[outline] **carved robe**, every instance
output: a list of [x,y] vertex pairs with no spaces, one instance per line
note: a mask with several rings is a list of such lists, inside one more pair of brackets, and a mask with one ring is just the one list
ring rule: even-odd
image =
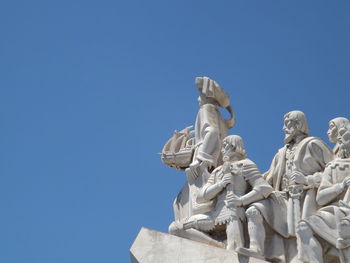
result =
[[[226,123],[219,111],[218,106],[211,104],[205,104],[201,106],[196,118],[195,127],[195,139],[196,147],[193,159],[194,162],[197,159],[208,162],[214,168],[222,163],[221,152],[221,147],[223,139],[227,136],[227,130]],[[188,180],[189,192],[189,216],[201,213],[206,212],[212,209],[212,205],[211,202],[200,204],[196,202],[198,192],[207,181],[210,175],[208,172],[203,173],[194,180],[187,174],[192,172],[187,169],[186,171]]]
[[[226,122],[219,111],[218,106],[211,104],[203,104],[200,108],[197,114],[195,125],[195,141],[196,147],[193,158],[193,162],[197,159],[209,162],[215,169],[221,162],[221,152],[220,152],[223,139],[227,136],[227,129]],[[208,173],[199,177],[194,180],[190,176],[186,175],[188,180],[183,187],[174,201],[173,205],[175,220],[181,221],[193,215],[211,210],[212,206],[210,202],[206,204],[198,204],[196,201],[197,193],[206,182],[209,176]],[[186,173],[191,172],[187,168]]]
[[211,104],[206,104],[201,106],[197,115],[195,125],[195,136],[196,150],[194,156],[194,161],[196,158],[202,161],[206,161],[210,163],[213,167],[217,167],[218,164],[218,160],[221,160],[220,156],[220,152],[222,141],[227,135],[227,130],[226,123],[219,111],[218,106]]
[[[303,220],[309,223],[314,232],[334,246],[336,246],[336,242],[338,237],[337,222],[350,213],[349,207],[339,206],[339,200],[344,200],[345,204],[349,202],[349,193],[347,193],[347,189],[343,190],[341,189],[340,184],[346,177],[350,175],[350,159],[336,159],[328,164],[323,174],[321,183],[317,193],[317,201],[321,206],[328,205],[320,209],[313,215]],[[347,196],[345,198],[346,192]]]

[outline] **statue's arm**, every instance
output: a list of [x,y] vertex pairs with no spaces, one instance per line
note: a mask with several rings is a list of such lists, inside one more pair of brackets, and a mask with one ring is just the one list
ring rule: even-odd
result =
[[308,146],[308,151],[312,158],[316,160],[316,161],[319,165],[319,171],[315,173],[310,175],[306,175],[306,184],[310,187],[316,188],[319,187],[321,182],[323,171],[328,163],[332,161],[334,159],[334,155],[331,149],[325,144],[320,140],[315,140],[310,142]]
[[251,186],[252,190],[241,197],[242,203],[243,205],[247,205],[252,203],[266,198],[272,193],[273,189],[271,185],[264,179],[261,173],[255,164],[251,163],[253,164],[246,165],[244,166],[243,173],[244,178],[246,179]]
[[257,201],[264,199],[264,195],[256,190],[254,189],[249,192],[241,197],[242,205],[245,206]]
[[227,185],[224,185],[223,181],[215,182],[215,173],[213,172],[209,178],[207,182],[202,188],[199,192],[196,199],[197,203],[204,203],[210,201],[216,197],[224,188]]
[[263,178],[265,179],[268,184],[272,186],[273,184],[273,179],[274,173],[278,163],[280,151],[278,151],[274,157],[271,163],[269,170],[267,171],[263,174]]
[[343,183],[333,183],[332,176],[332,170],[331,165],[327,166],[322,176],[322,178],[320,186],[317,193],[316,200],[319,205],[322,206],[326,205],[336,198],[337,196],[343,192],[344,188],[345,187]]

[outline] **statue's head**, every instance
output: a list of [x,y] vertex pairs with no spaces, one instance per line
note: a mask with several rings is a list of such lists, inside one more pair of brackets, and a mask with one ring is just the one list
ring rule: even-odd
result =
[[337,142],[338,132],[341,129],[349,125],[349,120],[346,118],[342,117],[338,117],[329,121],[329,128],[327,132],[328,137],[331,142]]
[[344,127],[339,129],[337,139],[340,149],[339,150],[339,157],[342,158],[349,158],[350,156],[350,126],[349,124]]
[[303,112],[295,110],[295,111],[288,112],[288,113],[284,115],[284,124],[283,129],[285,133],[285,140],[284,138],[285,143],[289,143],[290,142],[298,136],[303,135],[309,136],[309,130],[307,120],[305,115]]
[[241,137],[237,135],[230,135],[226,137],[225,137],[223,141],[221,153],[222,151],[223,161],[228,161],[233,159],[234,158],[238,159],[242,159],[246,157],[246,154],[244,145],[243,141]]

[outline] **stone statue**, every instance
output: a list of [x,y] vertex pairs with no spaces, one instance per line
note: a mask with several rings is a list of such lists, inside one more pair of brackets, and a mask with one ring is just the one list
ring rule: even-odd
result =
[[[189,216],[211,210],[213,205],[212,202],[203,203],[199,204],[196,200],[198,192],[207,181],[212,170],[222,163],[220,154],[221,144],[226,135],[229,128],[232,128],[235,123],[235,116],[231,106],[228,94],[223,90],[217,82],[207,77],[196,77],[196,86],[200,93],[198,100],[200,108],[197,115],[195,125],[195,149],[192,162],[186,172],[188,181],[190,198]],[[226,108],[230,114],[231,118],[229,120],[225,120],[220,114],[219,107]]]
[[[323,263],[326,253],[332,254],[332,248],[339,248],[338,255],[341,262],[350,262],[350,241],[349,236],[350,224],[348,215],[350,214],[350,192],[349,188],[350,182],[350,127],[349,123],[332,134],[332,139],[337,136],[338,154],[337,158],[329,163],[323,173],[321,183],[317,193],[317,203],[322,207],[315,214],[300,221],[298,225],[298,230],[300,234],[302,245],[302,250],[300,254],[300,260],[304,262],[318,262]],[[329,244],[333,246],[329,249]]]
[[[190,131],[191,126],[186,128],[179,132],[175,132],[172,138],[166,144],[163,149],[162,156],[163,162],[170,167],[186,171],[187,181],[175,200],[173,205],[174,209],[175,220],[180,221],[184,220],[192,215],[205,212],[211,210],[213,205],[212,202],[197,204],[196,199],[198,192],[208,179],[211,171],[221,164],[220,150],[222,141],[227,136],[227,130],[235,125],[235,116],[232,108],[230,104],[230,100],[228,95],[217,82],[207,77],[197,77],[195,82],[199,93],[198,103],[200,107],[196,119],[194,127],[194,131]],[[230,120],[225,120],[219,111],[219,107],[226,108],[230,115]]]
[[[284,115],[284,147],[278,150],[268,171],[262,175],[255,164],[247,158],[242,138],[237,135],[227,135],[229,130],[235,123],[235,115],[231,106],[229,96],[216,81],[206,77],[197,77],[195,82],[199,93],[199,109],[194,126],[190,126],[180,131],[176,131],[163,147],[161,160],[170,167],[186,172],[187,180],[173,204],[175,219],[169,226],[169,233],[176,236],[171,239],[181,237],[202,243],[237,252],[239,260],[246,261],[248,257],[260,262],[283,262],[287,263],[302,262],[318,262],[322,263],[341,262],[350,262],[350,121],[343,117],[334,118],[329,123],[328,135],[330,142],[336,143],[333,151],[319,138],[309,136],[309,129],[305,114],[300,111],[291,111]],[[226,109],[230,115],[229,120],[224,119],[219,111],[220,107]]]
[[[227,129],[232,128],[235,123],[235,117],[231,106],[230,105],[229,97],[217,82],[206,77],[196,77],[196,86],[200,94],[198,100],[200,108],[195,123],[195,137],[196,149],[193,161],[190,166],[193,176],[197,177],[203,170],[207,170],[211,167],[216,167],[220,159],[220,147],[222,140],[227,134]],[[231,119],[225,121],[218,110],[219,106],[227,109],[231,115]]]
[[338,131],[342,128],[346,127],[349,123],[349,120],[346,118],[342,117],[338,117],[329,121],[329,128],[327,132],[328,137],[330,142],[336,143],[336,144],[333,149],[334,154],[337,155],[339,150],[339,145],[337,141],[338,133]]
[[186,222],[174,222],[169,229],[170,233],[176,235],[209,244],[233,250],[245,246],[245,234],[246,230],[245,223],[245,211],[244,207],[254,202],[268,197],[273,190],[271,186],[264,180],[260,172],[254,162],[246,158],[246,154],[242,138],[237,135],[229,135],[223,141],[222,148],[223,164],[215,169],[211,174],[207,182],[198,193],[197,200],[198,203],[204,203],[214,201],[215,205],[212,210],[202,214],[198,214],[191,216]]
[[[285,135],[285,146],[278,151],[273,160],[270,169],[263,175],[275,190],[268,198],[254,203],[247,209],[246,213],[248,224],[248,230],[250,241],[250,248],[238,251],[246,255],[265,257],[265,258],[279,260],[283,262],[290,262],[296,253],[295,242],[296,233],[295,232],[298,221],[302,218],[314,213],[317,209],[317,205],[315,199],[315,187],[318,187],[320,180],[320,174],[324,169],[327,163],[333,159],[333,153],[329,148],[321,139],[309,136],[309,132],[307,120],[304,113],[300,111],[292,111],[284,115],[284,124],[283,128]],[[269,246],[264,245],[268,240]]]

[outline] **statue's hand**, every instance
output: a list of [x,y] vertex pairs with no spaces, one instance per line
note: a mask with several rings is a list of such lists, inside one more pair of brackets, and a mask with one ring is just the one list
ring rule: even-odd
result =
[[350,186],[350,176],[347,177],[343,180],[341,184],[343,190],[346,186],[347,187]]
[[291,176],[290,180],[292,184],[301,184],[308,185],[307,180],[305,175],[298,171],[294,171]]
[[223,188],[226,187],[227,184],[231,183],[231,181],[232,175],[230,173],[226,173],[228,174],[225,174],[222,178],[220,182],[220,186]]
[[237,207],[242,206],[243,204],[242,199],[237,196],[231,193],[228,193],[226,198],[226,202],[229,206],[230,205]]

